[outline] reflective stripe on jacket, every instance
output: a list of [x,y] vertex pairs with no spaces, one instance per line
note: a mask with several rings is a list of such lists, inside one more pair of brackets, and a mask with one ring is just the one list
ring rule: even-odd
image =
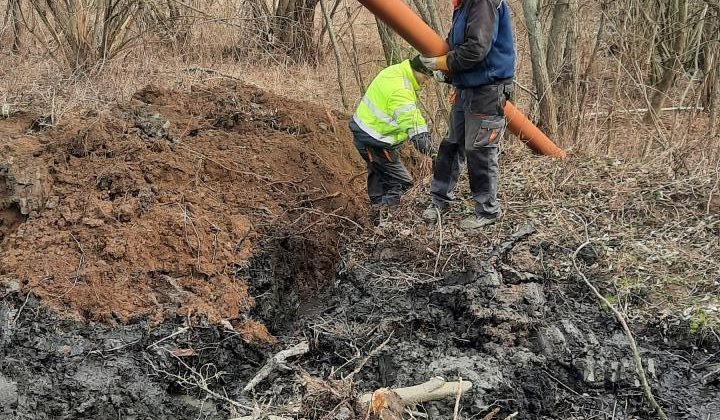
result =
[[417,91],[421,89],[414,75],[408,59],[400,63],[386,68],[377,75],[368,88],[353,117],[357,125],[366,133],[375,139],[390,146],[395,146],[418,134],[428,132],[427,125],[418,107]]

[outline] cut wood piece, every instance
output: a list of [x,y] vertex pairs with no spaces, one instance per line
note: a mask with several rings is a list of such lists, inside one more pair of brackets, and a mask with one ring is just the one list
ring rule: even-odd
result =
[[[465,393],[472,387],[472,383],[468,381],[456,382],[446,382],[443,378],[435,377],[425,383],[415,386],[390,390],[400,396],[404,405],[439,400],[448,397],[456,396],[458,392]],[[382,388],[374,393],[368,393],[361,396],[359,401],[363,406],[367,406],[373,401],[374,395],[383,390]]]
[[309,344],[307,341],[303,341],[294,346],[279,352],[276,355],[269,359],[265,365],[248,384],[244,387],[243,392],[246,393],[252,390],[258,384],[265,379],[275,370],[279,368],[287,370],[289,369],[285,364],[288,358],[305,354],[309,351]]
[[405,407],[405,404],[400,396],[395,392],[387,388],[382,388],[377,390],[372,394],[370,412],[377,418],[381,420],[402,420]]

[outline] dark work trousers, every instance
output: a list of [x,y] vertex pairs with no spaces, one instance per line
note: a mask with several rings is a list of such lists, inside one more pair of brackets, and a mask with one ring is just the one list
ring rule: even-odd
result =
[[454,192],[460,173],[463,160],[467,160],[467,165],[470,187],[475,203],[475,212],[478,217],[494,217],[500,213],[500,205],[497,198],[499,166],[498,162],[500,142],[504,134],[506,123],[503,108],[512,91],[512,80],[507,80],[500,84],[483,86],[479,88],[458,90],[456,99],[451,111],[449,135],[441,142],[435,163],[431,188],[433,203],[440,209],[446,209],[454,198]]
[[354,145],[366,163],[367,171],[367,188],[371,204],[391,206],[399,203],[401,195],[411,188],[413,184],[413,179],[399,158],[399,154],[395,148],[387,149],[387,144],[378,141],[359,128],[352,119],[349,125],[354,137]]

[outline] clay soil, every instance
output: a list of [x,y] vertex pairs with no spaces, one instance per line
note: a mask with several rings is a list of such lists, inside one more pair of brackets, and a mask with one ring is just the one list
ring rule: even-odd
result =
[[149,87],[136,94],[132,102],[63,122],[59,127],[44,128],[44,117],[22,115],[0,122],[3,154],[0,160],[0,237],[3,241],[0,257],[0,273],[7,282],[16,282],[58,313],[76,318],[115,323],[146,319],[156,323],[169,315],[201,316],[211,322],[237,319],[254,305],[240,271],[254,255],[266,255],[274,269],[294,278],[297,289],[316,288],[332,278],[337,260],[337,242],[345,226],[353,227],[363,203],[357,191],[362,187],[362,168],[350,142],[346,124],[333,112],[280,98],[251,87],[233,84],[211,88],[197,87],[188,92],[169,92]]

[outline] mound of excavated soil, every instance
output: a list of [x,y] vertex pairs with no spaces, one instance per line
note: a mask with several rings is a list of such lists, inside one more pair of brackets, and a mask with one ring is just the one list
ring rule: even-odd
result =
[[98,113],[90,113],[48,129],[23,116],[0,121],[0,278],[6,283],[16,282],[54,310],[79,318],[127,321],[144,317],[156,322],[168,314],[203,315],[211,321],[237,318],[254,306],[243,274],[251,259],[263,257],[272,271],[293,280],[299,288],[320,286],[332,277],[337,260],[337,243],[345,227],[352,227],[364,204],[357,196],[363,185],[362,166],[352,146],[345,122],[328,110],[278,97],[245,85],[228,84],[215,87],[197,87],[188,92],[171,92],[149,87],[137,93],[132,101]]

